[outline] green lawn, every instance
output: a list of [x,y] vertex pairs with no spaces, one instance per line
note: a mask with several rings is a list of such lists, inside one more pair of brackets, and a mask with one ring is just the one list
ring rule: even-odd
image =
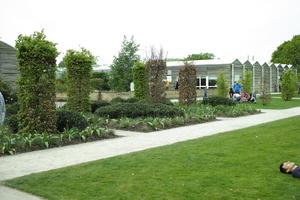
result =
[[290,101],[284,101],[280,98],[272,98],[272,100],[270,104],[265,106],[261,104],[261,99],[257,98],[257,104],[248,104],[258,109],[285,109],[289,108],[296,107],[300,106],[300,99],[293,99]]
[[[272,94],[273,97],[281,97],[281,94]],[[296,95],[293,97],[298,98],[300,97],[300,94],[294,94]]]
[[300,131],[300,116],[265,124],[249,128],[202,138],[116,157],[51,171],[27,176],[7,181],[6,184],[31,193],[42,196],[51,200],[59,199],[86,200],[106,199],[117,200],[133,200],[137,199],[150,200],[156,199],[163,200],[211,200],[220,199],[265,200],[300,199],[300,180],[279,172],[278,167],[281,162],[288,160],[300,163],[299,151]]

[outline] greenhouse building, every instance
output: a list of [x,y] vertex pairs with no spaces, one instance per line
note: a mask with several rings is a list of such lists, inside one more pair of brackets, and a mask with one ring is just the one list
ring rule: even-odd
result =
[[[243,80],[245,72],[249,71],[252,75],[252,92],[256,93],[260,93],[264,89],[268,92],[279,92],[280,88],[280,78],[284,71],[290,69],[297,74],[297,71],[295,67],[291,65],[283,64],[276,64],[256,61],[252,62],[248,61],[249,60],[242,62],[237,59],[233,61],[227,60],[198,60],[189,62],[187,63],[192,64],[195,66],[197,73],[197,80],[196,87],[199,89],[203,88],[207,88],[212,89],[217,87],[216,83],[218,74],[220,72],[225,72],[225,77],[228,81],[228,84],[231,85],[236,81],[238,82]],[[178,80],[179,75],[179,71],[181,67],[185,66],[185,62],[181,61],[179,62],[167,62],[167,66],[168,70],[167,79],[171,84],[171,88],[176,89],[176,84]]]

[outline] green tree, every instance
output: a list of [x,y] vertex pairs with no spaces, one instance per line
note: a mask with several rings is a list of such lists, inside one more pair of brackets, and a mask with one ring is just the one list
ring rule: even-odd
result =
[[68,96],[67,105],[69,109],[74,111],[81,112],[88,112],[91,108],[89,99],[90,89],[90,83],[92,68],[92,66],[95,62],[95,57],[91,53],[91,52],[83,48],[82,47],[81,51],[69,50],[63,59],[67,69],[67,94]]
[[44,133],[56,133],[56,121],[57,117],[55,111],[56,108],[55,103],[55,82],[56,58],[59,54],[56,48],[56,44],[46,40],[46,37],[43,32],[35,32],[32,36],[27,36],[19,35],[16,43],[18,67],[20,72],[18,82],[18,102],[20,109],[18,115],[19,128],[20,132],[27,132],[31,133],[35,132]]
[[215,55],[211,53],[198,53],[200,54],[195,54],[187,55],[189,56],[184,59],[185,60],[189,61],[192,60],[205,60],[214,59],[215,57]]
[[[274,63],[292,64],[292,65],[296,67],[299,72],[300,70],[300,35],[295,35],[291,40],[283,42],[282,44],[278,46],[276,50],[273,52],[271,61]],[[300,78],[298,75],[298,79]]]
[[252,72],[250,71],[246,71],[244,74],[244,79],[242,80],[243,90],[245,92],[249,94],[252,93],[252,89],[251,91],[252,85]]
[[132,69],[133,71],[134,90],[134,97],[140,100],[146,99],[146,97],[148,93],[147,85],[148,81],[145,69],[145,64],[143,63],[138,62],[136,63],[135,63]]
[[297,89],[297,85],[296,76],[291,70],[288,70],[284,72],[281,78],[281,85],[282,99],[286,101],[291,100],[293,96],[294,96]]
[[227,97],[228,91],[228,89],[229,87],[225,77],[225,72],[223,71],[224,72],[220,72],[218,73],[217,82],[217,94],[218,96]]
[[140,60],[140,56],[136,54],[139,49],[139,45],[135,43],[133,35],[130,40],[127,40],[126,36],[125,35],[122,43],[121,50],[116,58],[115,56],[113,62],[111,66],[111,76],[109,82],[110,87],[114,90],[117,91],[129,91],[130,89],[130,84],[133,80],[132,73],[132,68],[135,62],[137,62]]

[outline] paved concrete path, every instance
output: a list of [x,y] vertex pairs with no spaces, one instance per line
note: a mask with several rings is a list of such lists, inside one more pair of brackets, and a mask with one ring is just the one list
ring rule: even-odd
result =
[[[262,110],[261,114],[247,116],[235,118],[221,118],[216,121],[200,124],[147,133],[143,133],[126,131],[116,131],[116,135],[125,136],[117,138],[62,147],[19,154],[17,155],[0,157],[0,181],[35,173],[64,167],[115,156],[143,150],[193,139],[201,137],[248,127],[277,120],[299,115],[300,115],[300,107],[282,110]],[[3,200],[1,192],[5,190],[0,186],[0,199]]]

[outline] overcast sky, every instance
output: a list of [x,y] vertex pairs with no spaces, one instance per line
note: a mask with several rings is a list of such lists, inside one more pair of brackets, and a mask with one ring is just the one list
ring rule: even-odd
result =
[[254,56],[255,60],[270,61],[272,53],[278,45],[296,35],[300,34],[300,0],[169,0],[49,0],[0,0],[0,40],[14,46],[19,34],[29,35],[36,31],[44,30],[48,40],[55,42],[60,53],[59,61],[67,49],[77,49],[83,47],[91,51],[93,55],[98,56],[98,64],[110,64],[120,50],[123,35],[134,36],[136,43],[140,44],[139,54],[144,57],[150,46],[161,47],[167,52],[169,58],[181,58],[193,53],[207,52],[215,54],[218,59],[247,59],[247,56]]

